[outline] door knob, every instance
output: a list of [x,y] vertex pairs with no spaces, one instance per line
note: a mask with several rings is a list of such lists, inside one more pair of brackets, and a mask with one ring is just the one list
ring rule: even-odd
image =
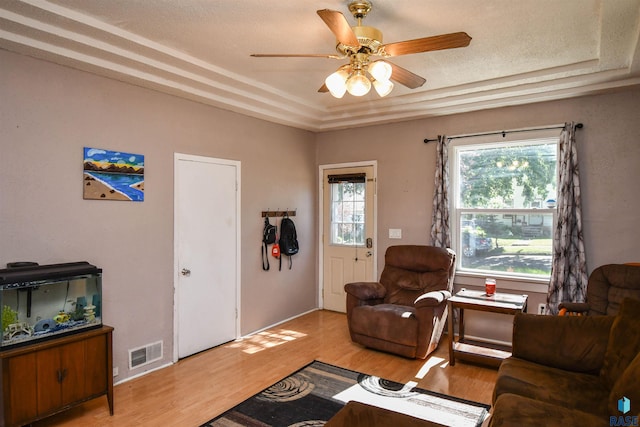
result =
[[181,270],[181,274],[184,276],[190,276],[191,272],[189,269],[184,268]]
[[371,257],[373,255],[372,251],[367,251],[366,255],[367,257]]

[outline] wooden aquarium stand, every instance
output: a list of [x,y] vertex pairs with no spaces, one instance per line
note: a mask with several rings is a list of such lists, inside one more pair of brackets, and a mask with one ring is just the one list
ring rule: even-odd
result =
[[1,387],[0,406],[1,412],[0,427],[22,426],[65,410],[91,399],[106,395],[110,412],[113,416],[113,388],[112,327],[104,325],[102,327],[1,351],[0,358],[2,365],[0,372]]

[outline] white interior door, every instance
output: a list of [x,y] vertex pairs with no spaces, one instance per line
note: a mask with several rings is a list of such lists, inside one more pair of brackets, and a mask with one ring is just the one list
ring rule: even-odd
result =
[[175,311],[175,347],[174,358],[182,358],[238,338],[239,264],[240,199],[239,188],[240,162],[177,154],[175,158]]
[[376,281],[375,244],[375,186],[374,165],[342,168],[324,168],[322,180],[323,232],[322,240],[323,264],[323,305],[325,309],[342,312],[346,312],[346,296],[343,288],[346,283],[358,281]]

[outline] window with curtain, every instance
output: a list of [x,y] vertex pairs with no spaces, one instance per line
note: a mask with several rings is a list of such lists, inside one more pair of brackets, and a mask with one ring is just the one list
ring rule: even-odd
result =
[[554,228],[556,223],[556,199],[558,168],[558,137],[547,138],[512,141],[479,142],[457,141],[451,144],[452,188],[451,229],[454,249],[458,255],[458,271],[464,272],[499,275],[504,277],[549,279],[551,272]]

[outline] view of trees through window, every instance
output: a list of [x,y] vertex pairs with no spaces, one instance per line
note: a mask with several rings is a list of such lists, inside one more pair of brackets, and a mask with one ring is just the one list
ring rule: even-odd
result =
[[340,245],[364,245],[364,235],[365,183],[341,182],[339,183],[331,184],[331,244]]
[[455,147],[455,186],[454,208],[456,221],[455,228],[457,252],[461,255],[459,265],[462,270],[498,271],[508,275],[531,275],[548,277],[550,276],[557,178],[557,140],[549,140],[480,145],[463,145]]

